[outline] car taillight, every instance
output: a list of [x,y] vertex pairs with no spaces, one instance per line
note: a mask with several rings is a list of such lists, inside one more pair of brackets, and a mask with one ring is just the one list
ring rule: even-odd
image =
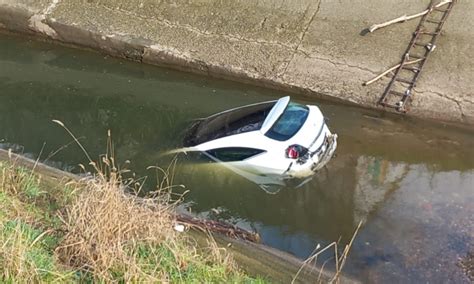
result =
[[295,146],[290,146],[287,150],[287,157],[293,159],[297,159],[299,157],[299,153]]
[[290,145],[286,150],[286,157],[292,159],[298,159],[304,156],[308,151],[309,150],[304,147],[299,145]]

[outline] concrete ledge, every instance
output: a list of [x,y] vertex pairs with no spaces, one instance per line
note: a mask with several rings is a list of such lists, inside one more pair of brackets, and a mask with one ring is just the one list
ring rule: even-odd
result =
[[[356,104],[365,107],[374,108],[389,79],[384,79],[366,88],[361,84],[391,66],[398,63],[417,24],[417,20],[393,26],[362,37],[359,33],[369,25],[405,14],[415,13],[426,8],[430,0],[413,2],[408,0],[369,0],[360,5],[350,0],[335,1],[325,0],[291,2],[262,0],[251,2],[240,0],[229,3],[218,0],[191,0],[187,1],[167,0],[0,0],[0,28],[22,33],[33,33],[66,43],[96,49],[111,55],[146,63],[293,92]],[[429,59],[416,89],[410,115],[430,119],[468,125],[474,125],[474,50],[470,47],[474,40],[474,17],[468,12],[474,10],[474,1],[458,1],[438,42],[436,51]]]

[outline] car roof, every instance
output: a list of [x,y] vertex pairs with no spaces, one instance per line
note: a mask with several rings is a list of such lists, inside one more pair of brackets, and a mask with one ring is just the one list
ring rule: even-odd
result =
[[280,98],[277,102],[273,107],[270,112],[265,119],[260,130],[261,133],[265,134],[275,123],[280,117],[285,110],[288,105],[290,101],[290,97],[289,96],[285,96],[285,97]]

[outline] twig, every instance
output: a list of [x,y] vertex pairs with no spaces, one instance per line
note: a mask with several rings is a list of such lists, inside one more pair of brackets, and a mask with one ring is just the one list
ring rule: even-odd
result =
[[444,0],[439,3],[419,13],[407,16],[408,15],[404,15],[392,20],[379,24],[375,24],[373,25],[368,29],[371,33],[378,29],[391,25],[396,23],[403,22],[417,18],[422,16],[430,12],[434,8],[438,8],[443,6],[452,2],[454,0]]
[[[367,86],[373,83],[381,78],[390,72],[400,67],[401,65],[401,63],[390,68],[379,75],[368,81],[363,83],[364,86]],[[423,59],[415,59],[417,60],[409,61],[405,62],[404,65],[409,65],[417,63],[421,61]]]
[[316,260],[315,263],[317,260],[318,256],[325,251],[332,247],[338,246],[336,242],[332,242],[321,250],[311,256],[304,261],[302,266],[299,269],[293,278],[291,282],[292,284],[294,283],[305,266],[310,263],[314,260]]
[[100,172],[96,164],[89,155],[88,153],[75,135],[66,127],[64,123],[58,120],[51,120],[55,123],[59,125],[68,132],[68,133],[74,140],[81,149],[86,156],[89,161],[89,164],[92,165],[97,172]]
[[34,246],[41,238],[47,234],[51,233],[54,230],[50,229],[48,230],[47,230],[42,233],[37,237],[35,239],[30,245],[30,248]]
[[349,243],[349,244],[346,245],[344,250],[339,260],[340,261],[340,265],[336,271],[336,272],[333,279],[329,282],[332,283],[337,280],[345,264],[346,260],[354,241],[356,236],[362,225],[363,221],[360,221]]
[[[296,281],[300,273],[301,273],[305,266],[314,261],[314,265],[318,264],[317,263],[318,256],[324,252],[332,247],[334,248],[334,258],[336,267],[336,271],[334,276],[328,283],[338,283],[339,278],[353,243],[363,223],[364,222],[360,221],[349,243],[345,247],[343,251],[341,256],[339,256],[338,251],[338,242],[333,242],[328,245],[322,249],[318,251],[319,247],[319,244],[311,256],[306,259],[291,281],[292,284]],[[319,278],[322,275],[319,275],[318,279],[318,283],[320,283]],[[327,261],[326,261],[323,266],[325,265]]]

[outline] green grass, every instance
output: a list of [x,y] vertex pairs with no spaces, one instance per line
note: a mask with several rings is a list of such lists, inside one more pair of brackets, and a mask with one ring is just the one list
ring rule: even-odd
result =
[[39,177],[20,167],[14,167],[4,162],[0,162],[0,278],[2,282],[12,283],[21,282],[45,282],[60,281],[69,282],[75,279],[72,271],[61,265],[55,257],[54,250],[60,240],[51,228],[58,227],[59,221],[50,210],[37,206],[37,202],[43,197],[47,197],[47,193],[41,189]]
[[165,279],[174,283],[188,283],[192,282],[197,283],[209,282],[216,283],[228,282],[233,283],[265,283],[260,279],[254,279],[239,273],[232,273],[227,266],[220,263],[214,263],[202,261],[202,259],[196,259],[195,255],[189,254],[180,254],[179,260],[173,251],[169,248],[163,245],[159,246],[150,246],[146,244],[139,244],[136,257],[141,268],[151,274],[156,267],[162,267],[167,273]]
[[68,280],[73,280],[73,274],[61,267],[56,260],[53,254],[54,247],[58,244],[58,239],[52,236],[48,236],[42,231],[31,226],[21,221],[10,220],[2,224],[0,238],[3,247],[0,254],[0,262],[3,269],[3,280],[16,282],[25,280],[34,281],[50,282],[60,278],[65,281]]

